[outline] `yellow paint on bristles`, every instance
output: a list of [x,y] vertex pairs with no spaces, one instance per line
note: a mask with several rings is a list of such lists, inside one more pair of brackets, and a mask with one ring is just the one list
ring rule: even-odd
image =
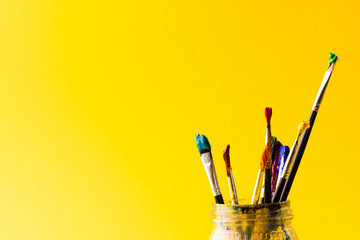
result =
[[302,121],[299,126],[298,129],[298,136],[302,135],[302,134],[306,129],[310,128],[310,121]]

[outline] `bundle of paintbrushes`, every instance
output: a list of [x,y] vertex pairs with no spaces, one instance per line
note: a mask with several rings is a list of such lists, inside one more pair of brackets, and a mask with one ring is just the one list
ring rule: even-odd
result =
[[[304,152],[321,103],[336,62],[338,57],[330,52],[328,67],[317,95],[308,121],[303,121],[300,123],[296,137],[291,149],[287,146],[283,146],[278,139],[272,135],[270,122],[272,115],[272,108],[265,108],[266,130],[265,145],[260,158],[260,166],[251,200],[251,204],[266,203],[274,203],[286,201],[297,171]],[[211,146],[206,136],[197,134],[196,138],[196,142],[216,203],[221,204],[225,204],[220,190],[215,169],[214,161],[211,152]],[[232,168],[230,162],[230,145],[227,145],[223,153],[223,158],[225,162],[231,202],[231,204],[238,204],[238,200]]]

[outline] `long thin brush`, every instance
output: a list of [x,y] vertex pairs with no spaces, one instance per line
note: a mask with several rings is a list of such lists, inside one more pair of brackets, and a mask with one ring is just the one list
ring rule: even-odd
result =
[[215,202],[219,204],[224,204],[224,202],[220,189],[218,182],[214,164],[213,159],[211,153],[211,147],[209,142],[206,136],[197,134],[199,135],[196,135],[196,141],[197,145],[206,173],[208,177],[213,194],[215,198]]
[[260,196],[262,184],[263,183],[264,171],[265,167],[269,157],[271,151],[267,144],[264,148],[260,162],[260,167],[257,178],[253,193],[251,204],[258,204]]
[[223,158],[225,162],[229,188],[231,200],[232,205],[233,204],[238,204],[238,199],[235,184],[232,172],[232,168],[230,164],[230,152],[229,154],[230,149],[230,145],[227,145],[223,153]]
[[283,171],[277,185],[277,187],[273,197],[272,202],[275,203],[279,202],[286,181],[289,175],[290,169],[293,162],[296,150],[297,150],[300,137],[304,131],[310,127],[309,122],[310,121],[303,121],[299,126],[297,136],[293,145],[290,152]]
[[[264,199],[265,203],[271,203],[271,153],[268,157],[266,164],[265,171],[264,195]],[[269,149],[270,147],[270,152],[271,150],[271,140],[272,142],[271,133],[271,129],[270,122],[272,114],[272,108],[268,107],[266,108],[265,109],[265,116],[267,124],[267,128],[266,132],[267,138],[267,142],[266,144]]]
[[299,145],[298,150],[295,156],[293,165],[290,172],[288,179],[286,182],[281,198],[281,201],[286,201],[296,174],[297,170],[299,166],[307,144],[313,126],[318,112],[323,98],[328,84],[338,58],[335,54],[331,53],[329,55],[328,67],[317,95],[309,119],[310,124],[310,128],[304,133]]

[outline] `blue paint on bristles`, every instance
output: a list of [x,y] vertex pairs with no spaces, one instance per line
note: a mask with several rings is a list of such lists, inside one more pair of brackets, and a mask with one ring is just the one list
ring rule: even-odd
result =
[[[278,163],[277,167],[278,173],[279,175],[277,176],[280,176],[283,170],[286,163],[287,158],[289,154],[290,150],[288,146],[281,146],[280,149]],[[282,167],[281,165],[281,161],[282,157],[284,157],[284,161]]]

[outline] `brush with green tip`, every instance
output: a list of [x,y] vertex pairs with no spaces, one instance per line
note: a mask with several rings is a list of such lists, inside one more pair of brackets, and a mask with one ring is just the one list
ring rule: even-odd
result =
[[298,151],[296,153],[292,167],[285,185],[282,194],[280,201],[286,201],[289,193],[296,174],[302,158],[304,152],[312,129],[323,98],[331,76],[338,58],[335,54],[331,53],[329,55],[328,67],[322,82],[314,103],[312,109],[311,113],[309,118],[310,126],[303,134],[298,147]]
[[199,135],[196,135],[196,141],[199,152],[207,175],[209,180],[210,184],[215,200],[216,204],[224,204],[224,202],[220,189],[218,182],[214,164],[213,159],[211,153],[211,147],[209,142],[206,136],[197,134]]

